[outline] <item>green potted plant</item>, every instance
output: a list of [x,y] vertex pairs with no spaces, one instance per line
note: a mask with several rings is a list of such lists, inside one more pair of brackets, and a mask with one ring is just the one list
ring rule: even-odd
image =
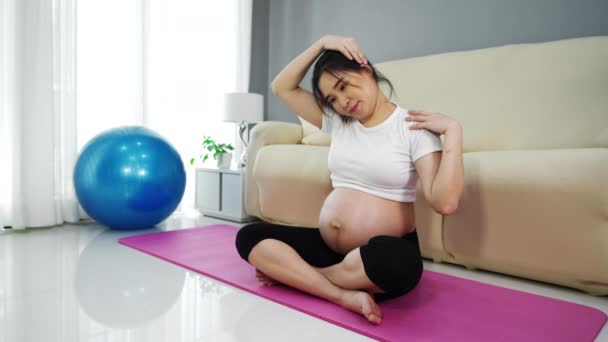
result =
[[[231,165],[232,153],[228,151],[234,151],[234,148],[231,144],[217,143],[216,140],[209,136],[205,136],[204,135],[202,145],[205,152],[198,157],[201,158],[203,163],[212,155],[213,159],[217,161],[217,167],[222,169],[229,168]],[[191,166],[196,162],[196,158],[192,157],[190,161]]]

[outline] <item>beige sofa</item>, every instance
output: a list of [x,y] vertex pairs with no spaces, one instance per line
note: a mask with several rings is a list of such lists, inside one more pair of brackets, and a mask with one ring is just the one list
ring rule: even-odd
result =
[[[521,44],[471,51],[449,53],[382,63],[376,66],[393,82],[398,97],[394,100],[404,107],[438,111],[457,118],[464,127],[465,189],[458,212],[445,218],[430,209],[419,189],[416,207],[417,223],[423,256],[438,262],[448,262],[572,287],[597,295],[608,295],[608,35],[534,44]],[[263,122],[252,129],[246,173],[246,211],[268,222],[314,227],[318,225],[319,212],[325,198],[332,190],[327,163],[329,137],[311,127],[282,122]]]

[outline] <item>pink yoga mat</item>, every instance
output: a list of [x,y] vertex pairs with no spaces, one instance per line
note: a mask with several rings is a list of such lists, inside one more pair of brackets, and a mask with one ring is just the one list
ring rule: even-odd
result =
[[331,303],[285,286],[265,286],[256,281],[254,268],[239,257],[233,245],[238,228],[230,225],[212,225],[203,227],[139,235],[120,239],[120,243],[236,287],[375,339],[385,341],[575,341],[593,341],[607,320],[606,314],[599,310],[581,305],[429,271],[424,271],[422,279],[416,289],[406,295],[380,304],[383,315],[382,325],[374,326],[361,316]]

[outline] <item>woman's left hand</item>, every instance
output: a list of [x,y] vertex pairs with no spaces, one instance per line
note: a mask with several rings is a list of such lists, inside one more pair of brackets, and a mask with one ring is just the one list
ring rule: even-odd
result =
[[418,110],[408,110],[409,115],[405,121],[416,122],[414,125],[410,126],[410,129],[426,129],[432,132],[440,135],[445,134],[448,129],[452,127],[455,128],[460,128],[460,123],[455,119],[440,113]]

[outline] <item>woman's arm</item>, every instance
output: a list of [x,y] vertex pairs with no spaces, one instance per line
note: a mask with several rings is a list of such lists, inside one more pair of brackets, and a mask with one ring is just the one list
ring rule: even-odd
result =
[[317,57],[325,50],[336,50],[341,52],[349,58],[353,58],[361,63],[366,63],[366,59],[354,39],[337,36],[329,35],[321,38],[290,62],[275,78],[271,84],[272,92],[278,97],[291,109],[307,121],[321,128],[322,122],[322,112],[311,93],[299,87],[308,70]]
[[271,83],[271,88],[274,94],[280,97],[282,94],[298,89],[300,83],[305,76],[307,71],[315,60],[321,53],[324,50],[323,45],[322,38],[315,42],[303,52],[295,58],[286,66],[282,70]]
[[443,215],[453,214],[457,209],[464,187],[464,172],[462,154],[462,126],[457,121],[442,114],[417,111],[410,111],[411,116],[406,120],[418,122],[410,129],[427,129],[438,134],[445,134],[443,152],[431,153],[416,160],[415,164],[423,189],[426,198],[435,211]]
[[288,64],[275,78],[271,84],[272,92],[295,113],[314,125],[321,128],[322,124],[322,111],[317,104],[312,94],[308,91],[299,87],[300,82],[301,82],[310,66],[323,50],[323,45],[322,38],[313,44]]

